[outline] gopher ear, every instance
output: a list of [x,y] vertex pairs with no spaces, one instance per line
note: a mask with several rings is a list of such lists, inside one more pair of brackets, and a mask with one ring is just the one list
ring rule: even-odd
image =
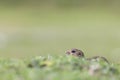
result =
[[78,55],[80,57],[84,57],[84,54],[79,52]]
[[82,52],[81,51],[78,55],[82,57],[84,57],[84,53]]

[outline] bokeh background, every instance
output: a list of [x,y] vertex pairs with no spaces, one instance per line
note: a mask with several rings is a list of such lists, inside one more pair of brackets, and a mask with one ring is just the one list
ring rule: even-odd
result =
[[40,55],[44,56],[49,55],[64,55],[65,51],[68,49],[74,48],[78,48],[84,51],[87,58],[88,57],[89,57],[97,55],[104,56],[110,60],[111,62],[115,62],[119,63],[120,57],[120,1],[118,0],[0,0],[0,57],[9,58],[23,58],[36,56]]

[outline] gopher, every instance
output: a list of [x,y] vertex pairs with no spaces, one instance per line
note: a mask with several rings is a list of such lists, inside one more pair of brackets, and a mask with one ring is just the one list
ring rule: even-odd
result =
[[89,58],[85,58],[85,56],[83,52],[84,51],[82,51],[78,49],[74,48],[75,49],[71,49],[67,51],[66,52],[67,55],[71,55],[84,58],[87,60],[91,60],[96,59],[94,60],[100,59],[108,63],[110,62],[104,57],[100,56],[96,56]]

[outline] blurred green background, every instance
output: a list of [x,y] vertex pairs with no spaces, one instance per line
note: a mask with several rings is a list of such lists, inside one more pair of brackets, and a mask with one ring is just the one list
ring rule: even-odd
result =
[[83,50],[83,52],[85,52],[86,57],[90,57],[96,55],[104,56],[110,60],[111,62],[115,62],[119,63],[120,57],[120,5],[120,1],[118,0],[0,0],[0,57],[11,58],[22,58],[31,57],[39,55],[64,55],[64,54],[67,49],[76,48]]

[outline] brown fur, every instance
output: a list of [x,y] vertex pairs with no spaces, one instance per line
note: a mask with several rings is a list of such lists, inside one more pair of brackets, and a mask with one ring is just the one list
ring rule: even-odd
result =
[[[75,56],[79,57],[83,57],[84,59],[85,55],[84,54],[81,50],[74,48],[72,49],[71,49],[67,51],[66,50],[66,54]],[[103,60],[108,63],[110,62],[104,57],[100,56],[93,56],[95,57],[87,58],[86,57],[87,60],[98,59],[98,58]]]

